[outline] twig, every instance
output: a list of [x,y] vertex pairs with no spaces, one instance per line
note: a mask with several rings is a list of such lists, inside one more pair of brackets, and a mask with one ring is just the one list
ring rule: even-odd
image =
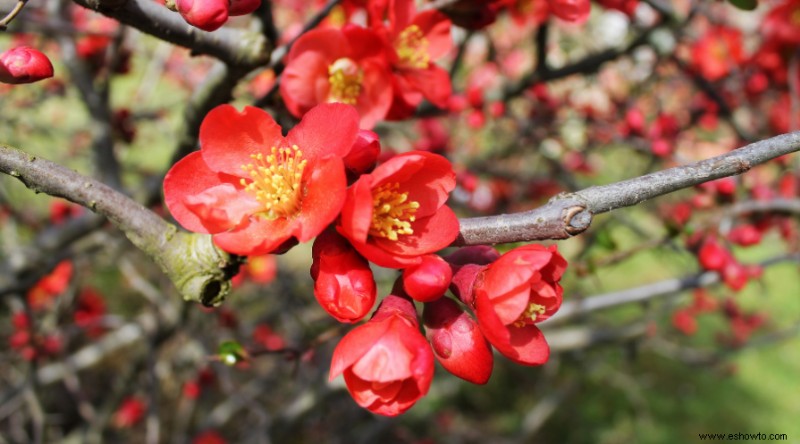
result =
[[106,217],[116,226],[123,231],[131,242],[151,257],[169,277],[185,299],[198,301],[206,305],[218,305],[230,289],[230,277],[238,270],[239,260],[216,247],[211,240],[211,236],[192,233],[179,232],[176,227],[124,195],[101,183],[52,162],[34,157],[14,148],[0,143],[0,172],[13,176],[34,191],[65,198],[88,208]]
[[0,21],[0,31],[5,31],[11,22],[22,10],[26,4],[28,0],[18,0],[13,9],[4,17]]
[[[554,316],[541,323],[542,327],[560,323],[585,314],[630,303],[647,301],[659,297],[677,293],[687,289],[710,286],[720,281],[720,275],[715,272],[702,272],[685,277],[666,280],[633,288],[589,297],[582,300],[565,302]],[[765,267],[788,261],[800,262],[800,253],[795,253],[774,258],[762,262],[758,265]]]
[[190,49],[193,54],[207,54],[222,60],[228,65],[250,70],[267,64],[273,43],[266,40],[262,34],[238,29],[221,28],[212,33],[205,32],[190,26],[178,15],[157,2],[149,0],[72,0],[77,4],[96,11],[158,38]]
[[460,235],[453,245],[471,245],[553,239],[565,239],[585,231],[589,226],[594,215],[637,204],[649,199],[713,180],[746,172],[752,167],[784,155],[800,150],[800,132],[794,132],[756,142],[722,155],[701,161],[606,185],[592,187],[576,192],[558,195],[545,205],[530,211],[492,216],[462,219]]

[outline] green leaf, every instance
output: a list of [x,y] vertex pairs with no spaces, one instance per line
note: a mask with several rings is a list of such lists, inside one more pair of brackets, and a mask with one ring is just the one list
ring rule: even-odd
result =
[[232,366],[247,359],[247,353],[242,345],[235,341],[225,341],[218,346],[217,355],[222,362],[230,366]]
[[728,0],[731,4],[739,9],[749,11],[755,10],[758,5],[758,0]]

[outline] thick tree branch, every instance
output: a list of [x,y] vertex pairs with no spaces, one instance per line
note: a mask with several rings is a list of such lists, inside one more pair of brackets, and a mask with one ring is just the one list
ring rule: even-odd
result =
[[268,64],[273,42],[268,42],[262,34],[248,31],[223,27],[211,33],[200,30],[189,25],[176,13],[169,10],[163,5],[151,0],[74,0],[75,3],[87,8],[92,9],[162,40],[188,48],[195,54],[205,54],[213,56],[223,61],[230,66],[235,66],[246,69],[252,69]]
[[602,186],[594,186],[580,191],[558,195],[543,206],[526,212],[484,217],[461,219],[461,233],[453,245],[472,245],[554,239],[565,239],[585,231],[589,226],[594,215],[637,204],[649,199],[720,178],[740,174],[755,166],[781,156],[800,150],[800,132],[794,132],[756,142],[722,155],[701,161]]
[[0,143],[0,171],[18,179],[35,192],[42,192],[53,196],[62,197],[88,208],[106,217],[116,226],[123,231],[131,242],[151,257],[169,277],[185,299],[197,301],[207,305],[218,305],[230,289],[230,277],[238,270],[239,259],[219,249],[213,244],[209,235],[193,234],[178,231],[174,225],[168,223],[154,213],[108,186],[52,162],[38,158]]

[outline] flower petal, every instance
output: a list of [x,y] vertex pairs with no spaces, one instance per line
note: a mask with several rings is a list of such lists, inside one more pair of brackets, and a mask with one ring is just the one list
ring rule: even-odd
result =
[[190,231],[202,233],[210,233],[196,213],[188,209],[185,204],[185,197],[198,194],[208,189],[234,179],[228,176],[219,174],[210,170],[204,161],[200,152],[193,152],[176,163],[168,172],[164,180],[164,199],[167,207],[174,218],[181,226]]
[[269,114],[258,108],[247,106],[240,112],[230,105],[220,105],[209,112],[201,124],[199,137],[203,158],[211,171],[220,172],[240,177],[249,177],[241,167],[252,162],[251,156],[260,153],[269,153],[271,147],[279,147],[283,145],[283,139],[280,127]]
[[220,248],[231,253],[244,256],[269,254],[274,251],[291,238],[292,226],[286,218],[279,218],[274,220],[266,220],[262,219],[252,220],[250,224],[237,230],[224,233],[215,234],[213,240]]
[[296,218],[297,223],[293,235],[301,242],[305,242],[315,237],[320,233],[338,216],[344,203],[346,192],[346,178],[344,165],[341,157],[333,157],[321,161],[314,165],[312,171],[305,179],[305,194],[302,198],[301,209]]
[[349,151],[356,139],[359,128],[359,115],[353,106],[337,103],[328,103],[318,105],[307,112],[303,117],[300,123],[289,132],[285,140],[289,145],[297,144],[303,152],[304,158],[309,159],[310,164],[313,160],[327,156],[344,157]]

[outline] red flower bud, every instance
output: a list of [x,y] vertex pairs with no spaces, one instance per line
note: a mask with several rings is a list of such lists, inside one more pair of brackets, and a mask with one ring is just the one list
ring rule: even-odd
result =
[[372,319],[349,332],[339,343],[334,350],[330,372],[330,381],[342,374],[350,394],[358,404],[374,413],[389,416],[396,416],[406,411],[428,392],[434,371],[434,358],[430,346],[420,332],[415,309],[411,300],[390,294],[384,299]]
[[44,79],[52,77],[54,73],[53,67],[49,59],[44,54],[37,50],[29,47],[17,47],[6,51],[0,54],[0,83],[17,84],[31,83]]
[[494,247],[486,246],[472,246],[462,248],[444,258],[451,264],[453,275],[451,282],[450,289],[456,297],[468,306],[473,306],[474,300],[473,291],[478,274],[489,264],[498,259],[500,255]]
[[423,256],[421,262],[404,269],[402,276],[403,286],[407,294],[412,298],[421,302],[430,302],[439,298],[444,294],[451,282],[452,276],[452,271],[449,264],[438,255],[433,254]]
[[117,428],[130,428],[140,421],[144,415],[146,407],[145,403],[140,399],[136,397],[127,397],[122,403],[114,414],[112,422]]
[[431,344],[435,357],[444,368],[451,373],[467,381],[477,384],[485,384],[491,376],[493,361],[493,356],[491,347],[481,332],[476,321],[455,302],[448,298],[441,298],[433,302],[425,304],[423,317],[427,338]]
[[698,328],[697,321],[693,313],[688,309],[682,309],[675,312],[672,317],[672,323],[675,328],[685,335],[689,336],[695,334]]
[[356,140],[349,152],[343,159],[346,168],[349,173],[357,177],[362,174],[367,173],[373,169],[381,150],[379,136],[372,131],[363,129],[358,132]]
[[741,246],[749,246],[757,244],[761,241],[761,232],[752,225],[741,225],[734,228],[728,233],[727,239],[734,243]]
[[719,244],[715,238],[711,237],[707,237],[703,243],[698,253],[698,257],[700,264],[704,269],[712,271],[721,271],[732,258],[730,252]]
[[230,4],[228,12],[228,15],[233,16],[239,16],[249,14],[255,11],[261,4],[261,0],[230,0]]
[[176,4],[178,11],[187,23],[200,29],[207,31],[213,31],[221,27],[228,19],[230,2],[227,0],[176,0]]
[[313,261],[311,269],[311,275],[315,282],[314,294],[317,300],[324,310],[340,322],[353,323],[362,319],[372,308],[376,299],[377,292],[373,275],[368,263],[346,240],[332,229],[328,229],[318,236],[313,245],[312,252]]

